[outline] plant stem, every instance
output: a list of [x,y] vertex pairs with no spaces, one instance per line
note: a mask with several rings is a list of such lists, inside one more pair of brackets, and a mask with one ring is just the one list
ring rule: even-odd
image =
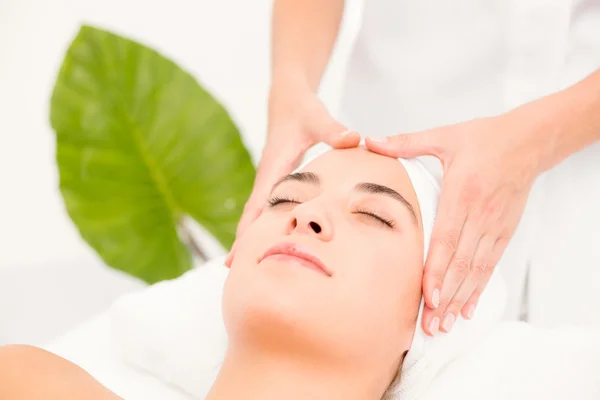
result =
[[190,230],[185,223],[184,218],[180,218],[178,225],[180,235],[185,244],[190,247],[195,257],[199,258],[202,262],[206,262],[208,259],[208,257],[197,241],[194,238]]

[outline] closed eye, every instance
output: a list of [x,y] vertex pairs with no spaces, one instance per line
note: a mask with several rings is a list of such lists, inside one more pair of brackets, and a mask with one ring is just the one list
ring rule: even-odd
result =
[[359,209],[357,209],[354,213],[368,216],[382,224],[392,229],[395,225],[395,221],[384,218],[370,211]]
[[276,206],[280,204],[291,203],[296,204],[300,204],[300,201],[296,200],[297,199],[282,197],[275,196],[271,198],[268,201],[269,206],[272,207]]
[[[366,210],[362,209],[358,209],[353,213],[356,214],[365,215],[384,225],[389,228],[393,228],[395,225],[395,221],[382,217],[373,212]],[[275,196],[268,200],[269,207],[274,207],[278,205],[285,204],[301,204],[300,201],[292,198]]]

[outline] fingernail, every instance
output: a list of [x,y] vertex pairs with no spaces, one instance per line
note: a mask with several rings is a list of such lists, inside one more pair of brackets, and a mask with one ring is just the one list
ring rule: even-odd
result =
[[472,319],[474,314],[475,309],[475,305],[470,305],[467,312],[468,319]]
[[454,324],[455,320],[455,318],[453,314],[448,314],[445,318],[443,323],[442,326],[448,333],[452,328]]
[[434,309],[438,308],[440,299],[440,292],[438,288],[434,289],[432,296],[432,302]]
[[429,328],[430,332],[432,335],[436,335],[439,331],[439,319],[438,317],[434,317],[430,323]]
[[347,136],[349,134],[355,132],[352,130],[345,130],[347,131],[343,131],[340,135],[342,137]]
[[375,142],[379,143],[383,143],[387,142],[387,137],[368,137],[369,140]]

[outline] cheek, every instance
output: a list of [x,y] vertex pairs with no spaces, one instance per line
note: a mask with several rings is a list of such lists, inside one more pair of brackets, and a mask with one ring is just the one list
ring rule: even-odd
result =
[[248,227],[244,234],[240,237],[236,246],[236,252],[232,264],[232,270],[236,264],[243,264],[251,261],[254,262],[272,245],[276,242],[277,238],[281,237],[284,225],[284,221],[280,221],[274,214],[265,214],[259,218]]
[[351,271],[353,283],[359,291],[365,295],[371,295],[375,297],[387,296],[393,296],[398,293],[398,289],[405,286],[410,275],[414,275],[414,266],[417,259],[415,248],[410,242],[394,240],[380,240],[361,247],[352,254],[352,262],[359,264]]
[[356,290],[364,302],[368,304],[368,299],[373,299],[376,306],[367,312],[375,318],[383,320],[387,319],[385,317],[398,312],[400,307],[400,291],[405,282],[405,278],[402,273],[403,268],[405,261],[399,252],[388,249],[388,251],[374,252],[368,255],[364,260],[364,267],[360,270],[358,275],[355,280],[357,286]]
[[236,245],[236,251],[232,263],[229,274],[224,287],[222,308],[226,326],[229,328],[234,320],[239,317],[239,307],[245,303],[248,298],[254,297],[253,287],[247,283],[253,282],[253,276],[256,271],[254,267],[262,255],[276,239],[276,232],[273,228],[273,223],[268,220],[267,216],[261,216],[255,222],[251,224],[243,235],[239,239]]
[[412,329],[413,320],[417,313],[421,289],[422,265],[422,256],[418,250],[418,243],[413,240],[399,240],[382,240],[375,244],[358,249],[348,261],[353,267],[344,275],[346,296],[353,304],[347,310],[355,315],[347,317],[353,319],[356,325],[378,327],[371,332],[379,332],[375,336],[387,335],[394,337]]

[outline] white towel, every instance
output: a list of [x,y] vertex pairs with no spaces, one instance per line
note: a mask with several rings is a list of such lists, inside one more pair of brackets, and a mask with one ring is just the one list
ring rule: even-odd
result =
[[420,399],[428,389],[438,374],[460,356],[486,337],[489,331],[500,323],[506,302],[506,288],[499,274],[495,274],[490,280],[488,286],[481,297],[477,312],[472,320],[466,321],[459,318],[450,333],[441,333],[433,337],[427,336],[421,328],[422,307],[421,308],[413,341],[403,366],[400,382],[388,390],[386,400],[411,400]]
[[111,340],[115,347],[116,353],[126,362],[161,379],[165,382],[175,386],[199,399],[204,399],[213,384],[225,355],[227,346],[227,333],[222,319],[221,302],[223,287],[229,270],[224,265],[224,257],[214,259],[174,280],[160,282],[142,291],[126,295],[117,300],[110,309],[111,327]]
[[439,372],[432,384],[420,399],[425,400],[508,400],[563,400],[567,399],[580,400],[600,400],[600,328],[569,327],[550,329],[535,328],[524,322],[511,321],[498,324],[480,341],[461,354],[454,362]]

